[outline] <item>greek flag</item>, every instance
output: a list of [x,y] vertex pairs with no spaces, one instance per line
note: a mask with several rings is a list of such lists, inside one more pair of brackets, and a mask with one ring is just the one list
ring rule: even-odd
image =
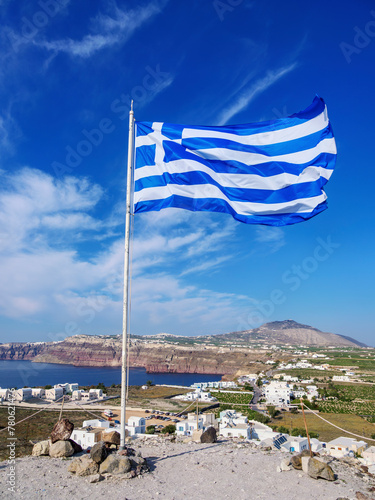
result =
[[243,223],[280,226],[302,222],[327,209],[326,195],[323,189],[334,169],[336,158],[336,146],[325,103],[320,97],[316,96],[312,104],[305,110],[286,118],[252,124],[223,126],[189,126],[155,122],[136,122],[134,188],[134,213],[157,211],[169,207],[174,207],[194,211],[205,211],[227,213]]

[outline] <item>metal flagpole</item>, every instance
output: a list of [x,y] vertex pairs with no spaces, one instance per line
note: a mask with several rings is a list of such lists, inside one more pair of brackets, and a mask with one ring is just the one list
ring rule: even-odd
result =
[[123,303],[122,347],[122,361],[121,384],[121,433],[120,449],[124,449],[125,445],[126,413],[126,397],[127,375],[127,342],[129,319],[129,257],[130,237],[131,215],[131,198],[132,176],[132,172],[134,148],[134,121],[133,102],[132,100],[129,116],[128,156],[127,173],[126,208],[125,231],[125,244],[124,267],[124,280]]

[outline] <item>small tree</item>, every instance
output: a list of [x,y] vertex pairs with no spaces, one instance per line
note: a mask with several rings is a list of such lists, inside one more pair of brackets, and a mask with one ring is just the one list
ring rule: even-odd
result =
[[277,429],[278,432],[280,433],[287,434],[288,432],[288,428],[284,426],[279,426]]
[[154,385],[152,381],[150,380],[149,379],[146,383],[147,386],[150,387]]
[[155,425],[149,425],[151,426],[147,426],[146,429],[146,434],[155,434]]
[[48,384],[43,388],[47,390],[48,389],[52,389],[52,386]]
[[267,406],[267,410],[271,418],[274,418],[278,413],[278,412],[275,407],[276,406],[269,405],[271,406]]
[[166,434],[166,433],[170,434],[174,434],[176,430],[176,426],[172,424],[170,424],[166,426],[161,430],[161,433]]

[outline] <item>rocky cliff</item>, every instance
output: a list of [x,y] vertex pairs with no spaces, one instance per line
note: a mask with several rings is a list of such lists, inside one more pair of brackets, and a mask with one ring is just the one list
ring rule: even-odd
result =
[[[134,367],[144,367],[148,372],[193,373],[231,375],[247,373],[255,369],[262,370],[262,363],[271,357],[263,351],[244,349],[239,349],[199,346],[190,347],[169,345],[154,343],[150,344],[132,342],[129,348],[129,366]],[[54,343],[47,343],[42,346],[38,346],[33,350],[29,344],[0,344],[0,359],[30,360],[37,362],[68,364],[79,366],[121,366],[121,339],[109,339],[82,335],[68,338],[63,341]]]

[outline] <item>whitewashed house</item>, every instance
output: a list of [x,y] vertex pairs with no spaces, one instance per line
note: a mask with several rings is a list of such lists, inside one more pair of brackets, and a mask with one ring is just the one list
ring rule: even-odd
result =
[[364,450],[368,447],[367,443],[364,441],[356,441],[354,438],[340,437],[327,443],[327,452],[332,456],[339,458],[349,455],[352,451],[353,454],[357,453],[362,454]]
[[82,391],[80,390],[74,390],[72,393],[71,399],[73,400],[80,401],[82,398]]
[[128,435],[133,436],[139,434],[145,434],[146,430],[146,421],[144,417],[139,417],[133,416],[129,418],[126,427],[127,432],[128,430]]
[[307,437],[294,437],[288,436],[286,441],[285,442],[281,444],[281,451],[294,452],[298,452],[298,453],[303,451],[309,449]]
[[350,381],[350,377],[346,375],[336,375],[332,377],[332,381],[337,381],[348,382]]
[[17,401],[26,401],[32,398],[32,389],[30,388],[21,388],[23,389],[18,389],[15,391],[14,392],[14,399]]
[[103,398],[103,393],[102,389],[90,389],[89,392],[89,400],[92,400],[99,399]]
[[62,399],[64,394],[63,392],[63,388],[61,387],[55,387],[57,388],[47,389],[45,391],[45,396],[46,400],[55,401],[60,400]]
[[277,406],[290,404],[291,394],[292,396],[292,390],[287,382],[278,382],[272,381],[269,385],[264,388],[264,395],[268,404]]
[[197,419],[195,414],[194,418],[188,417],[188,419],[176,423],[176,435],[192,436],[193,432],[197,430],[203,430],[204,428],[203,418],[200,414],[198,417],[198,426],[197,423]]
[[41,388],[32,388],[32,397],[38,398],[40,399],[45,398],[45,389]]
[[9,397],[11,392],[9,389],[4,389],[0,388],[0,400],[4,401],[8,400]]
[[218,400],[215,397],[211,396],[211,392],[205,392],[201,390],[197,389],[196,391],[188,393],[180,397],[183,399],[189,401],[196,401],[196,400],[204,402],[214,402]]
[[241,437],[246,439],[250,439],[251,433],[250,425],[249,425],[247,417],[243,415],[234,411],[227,410],[220,413],[219,426],[219,432],[221,436],[228,437]]
[[272,428],[267,425],[260,422],[253,420],[251,420],[248,422],[250,426],[250,438],[248,439],[262,441],[269,438],[273,439],[275,436],[279,436],[279,433],[273,431]]
[[326,448],[326,442],[322,442],[320,441],[316,438],[310,438],[310,442],[311,446],[313,452],[319,452],[319,453],[323,452]]
[[362,452],[362,457],[367,465],[371,465],[375,464],[375,446],[371,446]]
[[71,438],[73,440],[77,443],[81,445],[83,449],[92,448],[97,442],[101,441],[103,429],[99,428],[85,427],[87,428],[74,429]]
[[83,428],[87,427],[100,428],[110,428],[110,423],[108,420],[102,419],[91,419],[93,420],[88,420],[84,421],[82,426]]

